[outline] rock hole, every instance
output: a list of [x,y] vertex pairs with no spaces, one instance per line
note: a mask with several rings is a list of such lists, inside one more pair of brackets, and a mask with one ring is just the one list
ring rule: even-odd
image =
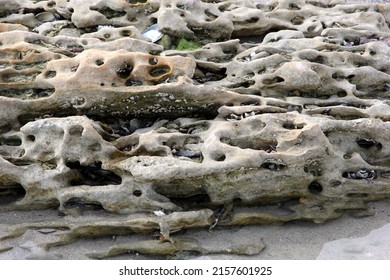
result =
[[216,161],[217,161],[221,162],[226,160],[226,155],[222,154],[215,154],[217,155],[213,155],[213,159]]
[[365,149],[370,149],[372,147],[376,147],[379,151],[382,147],[382,144],[372,139],[364,138],[358,138],[356,141],[357,144],[361,147]]
[[56,71],[46,71],[45,74],[45,78],[47,79],[54,78],[56,75]]
[[0,145],[15,146],[20,146],[22,143],[21,139],[17,137],[12,137],[8,138],[0,138]]
[[310,33],[314,31],[316,27],[317,26],[312,25],[308,27],[307,31]]
[[27,134],[26,139],[31,142],[35,142],[36,139],[34,135],[28,135]]
[[294,25],[301,25],[303,23],[305,19],[304,18],[300,16],[298,16],[294,17],[291,21],[291,23]]
[[239,105],[244,106],[256,106],[260,104],[258,100],[250,100],[248,101],[243,102]]
[[257,17],[252,17],[249,19],[245,21],[248,23],[254,23],[258,22],[259,18]]
[[348,81],[353,83],[353,78],[356,76],[352,74],[350,76],[349,74],[346,78]]
[[140,190],[134,190],[133,193],[134,196],[139,197],[142,195],[142,191]]
[[203,156],[201,152],[199,151],[194,151],[183,149],[172,149],[172,154],[177,157],[185,157],[193,160],[197,162],[202,162],[203,160]]
[[204,11],[204,12],[207,17],[208,17],[208,21],[213,21],[218,18],[218,16],[214,14],[207,9]]
[[312,61],[312,62],[322,64],[326,64],[328,60],[326,60],[328,59],[324,56],[319,55],[315,57]]
[[158,64],[158,59],[155,57],[149,59],[149,63],[150,65],[154,65]]
[[47,6],[50,8],[54,7],[55,5],[56,7],[56,3],[53,1],[51,1],[47,3]]
[[218,7],[218,10],[223,13],[223,11],[224,13],[227,9],[226,5],[222,5]]
[[332,76],[332,78],[338,81],[340,81],[344,79],[345,79],[344,75],[341,74],[336,72],[337,73],[333,73]]
[[298,7],[299,6],[294,3],[290,3],[289,6],[289,10],[300,10],[300,8]]
[[100,143],[96,143],[89,145],[88,150],[95,151],[101,151],[102,149],[102,147]]
[[125,79],[129,77],[133,69],[133,66],[127,63],[124,63],[116,72],[118,77]]
[[390,171],[381,171],[380,174],[381,177],[383,178],[390,179]]
[[193,125],[191,125],[180,127],[179,130],[180,132],[188,134],[194,134],[203,132],[208,130],[210,126],[210,124],[206,121]]
[[152,16],[149,20],[149,21],[151,24],[152,25],[157,24],[158,20],[157,18],[153,17]]
[[221,142],[226,144],[244,149],[262,150],[267,152],[268,153],[275,151],[278,144],[279,143],[275,140],[256,139],[256,137],[243,137],[236,139],[232,139],[224,137],[220,139]]
[[263,80],[263,84],[267,85],[271,85],[283,82],[286,81],[282,78],[283,77],[277,76],[273,78],[265,79]]
[[129,37],[133,35],[132,31],[128,30],[122,30],[120,33],[122,37]]
[[74,136],[79,137],[81,136],[84,130],[84,128],[80,125],[73,125],[75,126],[71,126],[68,131],[70,135]]
[[8,132],[12,130],[12,126],[9,124],[5,125],[0,127],[0,134],[2,134]]
[[154,68],[150,71],[150,75],[153,77],[158,77],[166,74],[170,72],[171,70],[169,66],[165,65],[162,66]]
[[[255,83],[255,81],[251,80],[243,82],[242,82],[228,86],[228,88],[238,88],[242,87],[244,88],[248,88],[254,85]],[[257,95],[259,95],[258,93]]]
[[357,171],[351,171],[343,172],[341,177],[349,179],[357,180],[368,179],[366,180],[376,179],[377,177],[376,171],[375,170],[371,170],[364,168],[362,168]]
[[352,64],[356,67],[361,67],[368,66],[368,63],[365,61],[356,61]]
[[55,159],[52,159],[52,160],[41,162],[40,163],[41,166],[46,170],[53,170],[57,168],[57,163]]
[[[70,45],[66,46],[67,50],[73,53],[80,53],[84,51],[84,48],[80,45]],[[75,55],[71,56],[71,57],[75,57],[73,56]]]
[[[348,153],[346,154],[344,154],[343,157],[345,159],[351,159],[352,157],[352,155]],[[329,136],[324,133],[326,137],[327,135],[327,137]]]
[[125,15],[126,15],[126,11],[121,10],[121,11],[114,10],[106,6],[106,7],[101,8],[93,7],[90,8],[91,10],[96,11],[104,15],[107,19],[111,19],[121,17]]
[[339,181],[332,181],[331,184],[332,187],[337,187],[343,184]]
[[67,162],[66,165],[69,168],[77,172],[70,182],[71,186],[84,185],[94,186],[113,185],[118,185],[122,183],[122,178],[116,174],[112,171],[103,169],[101,168],[102,162],[96,162],[92,164],[88,165],[82,165],[77,161],[75,162]]
[[95,61],[95,64],[98,66],[100,66],[104,64],[103,60],[99,59]]
[[342,98],[342,97],[346,97],[348,94],[346,91],[342,90],[337,92],[336,93],[337,97]]
[[202,83],[208,82],[211,81],[218,81],[223,79],[227,76],[226,73],[226,68],[217,69],[211,69],[200,67],[198,64],[197,68],[201,74],[198,74],[194,75],[194,78],[197,82]]
[[313,194],[317,195],[319,194],[323,191],[323,187],[316,181],[314,181],[310,183],[308,187],[308,191]]
[[80,65],[75,65],[76,66],[72,66],[70,69],[71,72],[76,72],[79,66]]
[[81,210],[104,210],[104,208],[101,203],[94,201],[89,201],[85,199],[76,197],[72,197],[64,203],[64,208],[68,209],[72,209],[77,208]]
[[25,189],[20,184],[14,183],[16,184],[4,185],[0,185],[0,206],[7,205],[23,199],[25,197],[26,193]]
[[137,79],[129,79],[125,81],[125,86],[142,86],[143,84],[143,82],[141,80]]
[[284,123],[283,124],[283,128],[290,130],[298,129],[302,129],[305,125],[306,124],[297,124],[292,121],[289,121],[289,120]]
[[180,182],[173,182],[166,184],[162,184],[156,185],[152,187],[154,191],[158,194],[168,198],[171,202],[180,207],[184,210],[191,210],[198,209],[204,207],[210,206],[211,200],[208,194],[204,191],[202,187],[195,189],[192,185],[184,184]]
[[285,164],[278,160],[270,159],[266,159],[261,165],[261,167],[269,170],[278,171],[283,169],[287,167]]

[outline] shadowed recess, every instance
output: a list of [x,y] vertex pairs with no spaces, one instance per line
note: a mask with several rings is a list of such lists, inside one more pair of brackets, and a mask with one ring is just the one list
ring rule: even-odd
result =
[[73,170],[77,171],[75,178],[71,179],[70,183],[72,186],[83,185],[97,186],[108,185],[118,185],[122,183],[122,178],[110,170],[106,170],[101,168],[102,162],[96,162],[92,164],[84,166],[80,164],[77,160],[76,162],[69,162],[65,165]]

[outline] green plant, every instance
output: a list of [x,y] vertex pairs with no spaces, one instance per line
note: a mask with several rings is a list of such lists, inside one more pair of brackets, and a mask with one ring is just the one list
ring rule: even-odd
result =
[[180,38],[177,45],[176,50],[194,50],[199,48],[202,46],[198,43],[193,41],[190,41],[184,38]]

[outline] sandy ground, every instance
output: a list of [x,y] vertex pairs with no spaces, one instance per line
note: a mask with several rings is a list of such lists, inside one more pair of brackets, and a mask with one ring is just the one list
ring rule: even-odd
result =
[[[370,203],[376,215],[362,218],[356,218],[349,215],[321,224],[315,224],[311,222],[292,222],[281,225],[267,225],[245,226],[229,228],[223,227],[216,227],[211,232],[205,229],[186,230],[175,235],[194,238],[206,246],[221,247],[244,244],[265,243],[266,248],[257,255],[249,256],[226,254],[212,254],[200,256],[187,253],[179,254],[177,259],[217,259],[221,260],[236,259],[300,260],[309,260],[316,259],[325,243],[344,238],[353,238],[366,236],[373,230],[390,223],[390,201]],[[36,245],[48,240],[51,235],[43,234],[27,234],[15,240],[16,245],[13,249],[0,253],[0,259],[87,259],[86,254],[100,252],[105,248],[124,242],[132,242],[151,239],[151,235],[113,236],[95,239],[81,239],[69,245],[53,248],[46,252]],[[12,223],[45,219],[58,219],[57,211],[52,210],[32,211],[15,214],[11,212],[1,216],[1,223],[5,222]],[[161,259],[166,257],[159,257],[130,253],[111,258],[115,259]],[[387,255],[390,260],[390,251]],[[335,258],[339,258],[336,253]]]

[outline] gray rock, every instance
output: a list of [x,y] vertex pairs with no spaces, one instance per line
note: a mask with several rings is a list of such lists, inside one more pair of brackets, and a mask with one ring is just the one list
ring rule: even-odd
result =
[[363,237],[341,239],[325,243],[317,259],[322,260],[386,260],[390,259],[390,223],[381,228],[373,230],[367,235]]

